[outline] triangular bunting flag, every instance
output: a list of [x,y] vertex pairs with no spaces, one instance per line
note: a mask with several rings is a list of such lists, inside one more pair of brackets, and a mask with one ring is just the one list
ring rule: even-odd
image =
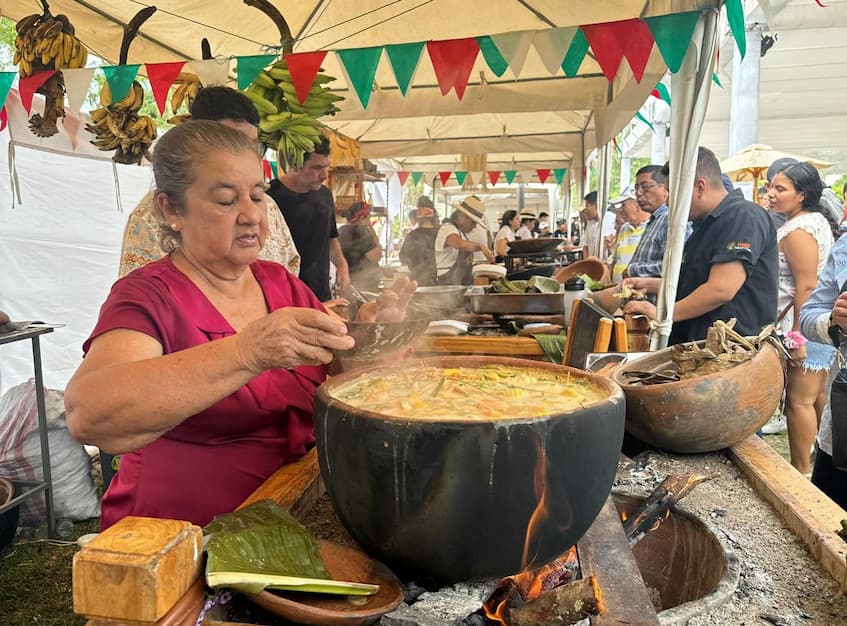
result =
[[639,19],[625,20],[581,26],[584,32],[596,59],[607,79],[611,82],[616,76],[621,60],[625,55],[637,82],[641,81],[653,43],[653,37],[646,25]]
[[619,145],[616,137],[612,137],[612,143],[617,153],[621,156],[623,156],[623,152]]
[[445,186],[452,175],[452,171],[439,171],[438,175],[441,181],[442,186]]
[[546,68],[550,74],[556,74],[558,70],[562,65],[563,60],[577,30],[577,26],[557,28],[539,30],[536,31],[533,41],[533,45]]
[[256,77],[264,68],[277,59],[277,55],[246,55],[246,56],[236,56],[237,62],[236,70],[237,78],[237,86],[239,90],[244,90],[253,83]]
[[82,125],[80,120],[74,114],[66,114],[65,116],[60,118],[61,122],[61,127],[66,135],[68,136],[73,151],[75,152],[78,142],[78,133]]
[[301,104],[307,99],[310,90],[314,82],[315,78],[326,55],[326,51],[316,51],[305,53],[294,53],[285,55],[292,82],[294,85],[297,96]]
[[0,131],[3,131],[6,127],[8,123],[8,117],[7,112],[5,106],[0,109]]
[[197,75],[203,87],[219,85],[225,85],[228,79],[231,58],[226,58],[217,58],[205,60],[195,60],[189,62],[189,66]]
[[527,184],[531,183],[536,172],[533,170],[522,170],[517,174],[520,178],[522,183]]
[[589,49],[589,45],[582,28],[578,28],[574,34],[567,52],[561,66],[567,77],[572,77],[576,76]]
[[651,94],[660,99],[670,106],[671,104],[671,96],[667,87],[665,84],[660,82],[656,87]]
[[485,35],[476,37],[479,48],[488,66],[497,77],[501,77],[509,66],[508,62],[503,57],[490,35]]
[[561,185],[567,172],[567,168],[557,168],[552,170],[555,177],[556,182]]
[[174,61],[176,62],[158,63],[146,63],[147,75],[160,115],[164,113],[167,103],[168,92],[185,64],[185,61]]
[[508,184],[512,184],[515,179],[517,172],[516,170],[506,170],[505,172],[504,170],[504,175]]
[[531,45],[535,34],[535,30],[519,31],[498,34],[491,37],[503,56],[508,62],[515,79],[519,78],[523,66],[530,46]]
[[423,41],[411,43],[384,46],[393,71],[402,95],[405,97],[418,67],[424,45]]
[[416,171],[415,172],[411,172],[411,178],[413,185],[417,186],[419,184],[424,172]]
[[497,182],[498,182],[501,175],[501,171],[487,171],[488,178],[492,186],[496,186]]
[[713,72],[712,77],[712,81],[719,87],[723,88],[723,86],[717,74],[718,73]]
[[648,17],[642,18],[652,34],[658,48],[670,71],[675,74],[680,68],[690,43],[696,24],[701,14],[700,10],[680,13]]
[[454,173],[457,181],[460,186],[465,184],[464,183],[468,176],[468,172],[466,171],[455,171]]
[[742,0],[726,0],[725,6],[727,13],[727,20],[736,43],[739,52],[742,59],[746,54],[746,41],[745,22],[743,4]]
[[426,42],[427,48],[440,88],[441,94],[446,95],[452,87],[460,101],[463,97],[474,62],[479,52],[479,47],[475,38],[461,38],[461,39],[430,41]]
[[401,187],[405,185],[410,173],[411,172],[405,171],[398,171],[397,174]]
[[544,169],[536,169],[536,174],[540,182],[543,184],[545,183],[551,172],[551,169],[548,168]]
[[270,161],[270,166],[272,174],[272,179],[274,180],[278,178],[278,163],[275,161]]
[[18,90],[21,101],[27,113],[31,114],[32,102],[34,93],[39,88],[56,73],[56,70],[45,70],[36,72],[26,78],[22,77],[19,80]]
[[468,171],[467,184],[468,186],[475,185],[483,185],[485,173],[482,171]]
[[109,87],[112,102],[118,102],[127,96],[137,75],[140,64],[134,65],[104,66],[100,69],[102,69]]
[[266,180],[272,180],[272,172],[270,162],[266,159],[261,159],[263,170]]
[[17,74],[16,72],[0,72],[0,109],[4,108],[6,99]]
[[75,115],[79,115],[80,110],[86,99],[92,81],[95,68],[77,68],[75,69],[63,69],[62,72],[69,105],[69,111]]
[[383,46],[341,50],[336,52],[350,84],[356,93],[363,108],[367,108],[372,91],[375,76],[382,53]]

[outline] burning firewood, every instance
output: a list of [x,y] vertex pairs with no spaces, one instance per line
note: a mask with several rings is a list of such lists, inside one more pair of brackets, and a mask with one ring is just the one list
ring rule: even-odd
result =
[[[560,557],[542,567],[503,578],[478,612],[485,616],[487,624],[500,624],[508,626],[559,625],[572,624],[592,615],[602,615],[605,609],[597,582],[593,574],[572,581],[579,573],[577,548],[573,547]],[[676,474],[665,478],[633,513],[621,522],[631,548],[646,535],[659,527],[673,506],[692,491],[697,485],[718,475]]]

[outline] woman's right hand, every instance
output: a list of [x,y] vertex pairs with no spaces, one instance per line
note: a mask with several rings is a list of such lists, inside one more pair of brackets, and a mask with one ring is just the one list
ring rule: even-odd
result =
[[333,357],[331,350],[346,350],[353,347],[354,341],[347,333],[347,326],[338,319],[316,309],[288,307],[279,309],[251,323],[236,335],[247,367],[256,373],[275,368],[290,368],[306,365],[319,365],[329,363]]
[[626,286],[633,290],[644,291],[648,293],[657,293],[661,282],[661,278],[649,277],[630,277],[622,279],[621,286]]

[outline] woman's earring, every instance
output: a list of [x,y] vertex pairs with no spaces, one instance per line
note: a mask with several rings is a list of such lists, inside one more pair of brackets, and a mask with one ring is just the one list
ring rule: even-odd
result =
[[177,224],[173,223],[171,223],[170,226],[172,230],[177,231],[178,229]]

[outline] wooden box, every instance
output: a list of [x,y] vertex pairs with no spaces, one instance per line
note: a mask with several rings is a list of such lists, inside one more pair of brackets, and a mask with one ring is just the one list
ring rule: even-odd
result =
[[99,535],[75,554],[73,561],[73,606],[75,613],[94,618],[154,622],[164,615],[184,594],[200,574],[202,550],[202,530],[190,522],[129,516],[125,518]]

